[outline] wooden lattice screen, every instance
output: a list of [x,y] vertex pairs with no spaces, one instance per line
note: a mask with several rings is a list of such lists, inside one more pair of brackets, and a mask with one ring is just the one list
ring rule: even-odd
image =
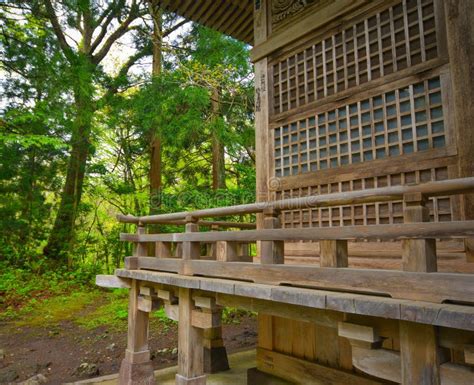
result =
[[[455,152],[449,109],[450,97],[450,76],[446,66],[443,38],[437,25],[442,9],[439,0],[405,0],[382,4],[370,14],[327,31],[317,31],[303,43],[270,57],[268,68],[271,93],[270,98],[270,117],[272,157],[272,175],[279,181],[274,189],[276,198],[336,192],[439,180],[455,177],[454,164]],[[397,223],[402,221],[402,202],[322,209],[287,211],[283,216],[284,227],[333,226],[364,224]],[[431,216],[434,221],[454,220],[458,214],[449,197],[431,200]]]

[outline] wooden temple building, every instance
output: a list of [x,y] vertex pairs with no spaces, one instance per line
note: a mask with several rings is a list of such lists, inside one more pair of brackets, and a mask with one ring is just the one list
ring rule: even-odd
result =
[[[221,313],[224,305],[258,312],[257,366],[248,370],[248,385],[264,385],[285,382],[292,384],[345,384],[474,385],[474,0],[162,0],[163,8],[250,44],[255,68],[255,109],[258,201],[252,204],[143,217],[123,216],[118,220],[138,225],[135,234],[122,234],[122,240],[135,243],[135,252],[113,276],[97,276],[99,286],[130,288],[128,345],[120,374],[120,384],[155,384],[148,347],[148,315],[157,304],[164,306],[168,315],[179,322],[179,344],[177,385],[205,385],[206,373],[227,369],[227,357],[222,338]],[[184,233],[150,234],[146,226],[158,223],[184,224]],[[225,222],[227,216],[257,213],[257,225]],[[257,243],[256,256],[249,252],[248,244]]]

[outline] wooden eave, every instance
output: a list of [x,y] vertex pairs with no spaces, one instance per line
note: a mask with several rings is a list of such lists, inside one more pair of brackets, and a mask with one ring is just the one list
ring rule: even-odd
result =
[[253,46],[253,2],[249,0],[162,0],[159,4],[167,11],[172,12],[186,19],[193,21],[247,43]]

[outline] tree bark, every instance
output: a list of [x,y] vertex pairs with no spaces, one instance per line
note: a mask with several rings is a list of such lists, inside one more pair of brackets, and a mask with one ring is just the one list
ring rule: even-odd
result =
[[[226,188],[225,175],[225,157],[224,146],[220,139],[219,135],[217,131],[217,124],[215,124],[213,128],[212,135],[212,186],[213,190],[224,189]],[[220,99],[219,90],[216,88],[214,88],[211,100],[211,106],[213,118],[216,123],[219,118],[220,110]]]
[[[150,188],[150,214],[156,214],[161,206],[161,198],[162,162],[161,139],[157,127],[151,132],[150,161],[150,172],[149,176]],[[162,41],[163,37],[162,24],[162,11],[157,1],[155,0],[150,1],[150,11],[154,24],[153,37],[152,35],[153,51],[152,78],[160,75],[162,70]]]
[[[76,112],[70,144],[71,146],[71,152],[67,168],[65,185],[62,192],[60,206],[47,244],[43,251],[44,255],[53,260],[60,261],[65,261],[73,247],[75,222],[78,212],[78,208],[81,198],[87,160],[90,152],[90,139],[94,109],[91,102],[92,94],[92,70],[88,64],[82,64],[82,69],[78,78],[78,84],[75,86],[74,93]],[[72,262],[68,260],[69,266]]]

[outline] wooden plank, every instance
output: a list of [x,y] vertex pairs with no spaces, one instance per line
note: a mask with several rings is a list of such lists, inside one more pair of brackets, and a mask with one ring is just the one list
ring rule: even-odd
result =
[[402,385],[420,384],[421,385],[436,385],[440,384],[439,362],[439,354],[437,344],[437,339],[436,330],[434,326],[401,321],[400,326],[401,369]]
[[349,384],[358,385],[370,385],[381,384],[381,382],[363,377],[355,374],[328,367],[265,349],[257,348],[257,368],[264,372],[295,383],[299,385],[321,385],[325,384],[340,385],[345,385]]
[[259,240],[266,241],[277,240],[284,241],[307,240],[319,241],[324,240],[392,240],[438,238],[463,238],[474,234],[474,221],[453,221],[451,222],[434,222],[378,225],[369,225],[317,228],[291,228],[237,231],[189,233],[161,234],[150,234],[138,236],[134,234],[121,234],[121,240],[132,241],[153,242],[157,240],[167,240],[175,242],[183,242],[187,241],[198,242],[254,242]]
[[[194,288],[234,296],[264,299],[278,303],[285,304],[300,305],[298,313],[304,311],[304,308],[326,309],[346,313],[368,315],[397,320],[404,320],[445,327],[440,329],[440,346],[461,350],[465,343],[474,344],[474,307],[451,304],[439,304],[417,301],[399,300],[375,296],[301,288],[265,285],[232,281],[227,279],[187,277],[179,277],[175,274],[142,270],[132,270],[118,269],[115,274],[124,278],[137,279],[154,283]],[[454,333],[449,332],[451,328],[467,330],[463,332],[457,331]],[[383,325],[376,325],[385,335],[382,326],[389,325],[386,321]],[[237,286],[249,288],[245,291],[239,290],[237,295]],[[267,324],[264,330],[271,330],[271,325]]]
[[[474,297],[474,281],[471,274],[433,273],[428,274],[424,273],[366,269],[358,269],[318,268],[311,265],[264,265],[249,263],[235,263],[231,264],[209,261],[189,261],[188,266],[189,272],[195,275],[214,277],[227,278],[271,285],[289,285],[361,293],[383,295],[388,295],[394,298],[441,303],[445,301],[452,301],[470,303]],[[173,261],[141,257],[139,261],[139,266],[144,269],[159,270],[165,267],[167,271],[178,272],[181,266],[180,261]]]
[[96,282],[95,280],[97,286],[107,288],[131,288],[131,281],[128,279],[121,278],[114,275],[97,275],[96,278]]
[[[300,306],[269,301],[249,298],[224,294],[217,294],[217,303],[223,306],[236,307],[263,314],[266,316],[274,316],[302,321],[306,322],[310,322],[335,329],[337,329],[338,322],[342,320],[341,314],[335,311],[306,308]],[[274,328],[267,318],[265,327],[268,331]]]

